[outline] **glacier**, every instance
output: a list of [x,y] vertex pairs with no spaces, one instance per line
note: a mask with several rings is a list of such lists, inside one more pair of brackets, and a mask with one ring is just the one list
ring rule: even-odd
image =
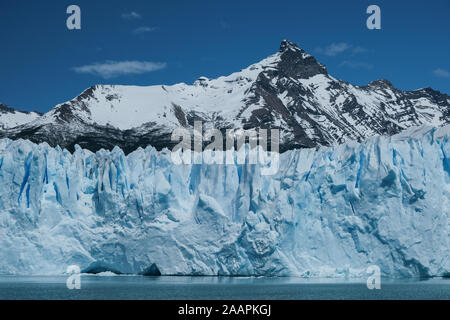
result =
[[135,274],[150,270],[166,275],[291,276],[308,277],[365,277],[367,266],[379,265],[382,275],[392,277],[419,277],[447,276],[450,271],[449,249],[450,149],[450,126],[440,128],[417,127],[391,137],[376,136],[361,143],[351,142],[331,147],[291,150],[280,154],[280,168],[275,175],[262,175],[260,165],[249,164],[208,165],[204,164],[178,165],[172,163],[169,150],[158,151],[152,147],[140,148],[126,156],[118,146],[111,151],[101,150],[94,153],[76,146],[74,153],[44,144],[35,144],[26,140],[0,139],[0,274],[63,274],[69,265],[77,265],[86,271],[96,270]]

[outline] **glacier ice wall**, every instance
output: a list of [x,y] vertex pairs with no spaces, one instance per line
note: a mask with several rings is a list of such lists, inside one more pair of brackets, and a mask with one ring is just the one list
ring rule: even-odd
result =
[[154,148],[139,149],[127,156],[119,149],[94,153],[79,148],[73,153],[43,144],[37,145],[28,141],[0,139],[0,274],[56,274],[65,272],[68,265],[76,264],[83,268],[99,264],[124,273],[139,273],[155,264],[162,274],[221,275],[291,275],[309,277],[363,276],[368,265],[377,264],[384,275],[396,277],[445,275],[450,272],[449,250],[450,148],[450,126],[442,128],[418,128],[393,137],[375,137],[361,144],[349,143],[330,148],[294,150],[282,154],[279,172],[272,176],[261,176],[258,165],[173,165],[168,151],[157,152]]

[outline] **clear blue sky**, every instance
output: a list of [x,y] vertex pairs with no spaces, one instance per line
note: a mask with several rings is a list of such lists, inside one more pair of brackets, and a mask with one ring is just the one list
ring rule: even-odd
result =
[[[237,71],[277,51],[282,38],[291,40],[325,64],[333,76],[362,86],[375,79],[388,78],[397,88],[409,90],[429,86],[450,95],[450,0],[416,1],[381,1],[377,0],[315,1],[212,0],[172,1],[64,0],[38,0],[0,1],[0,101],[17,108],[46,112],[56,104],[72,99],[87,87],[98,83],[147,85],[158,84],[191,83],[200,76],[215,77]],[[92,64],[117,63],[133,61],[132,66],[141,74],[121,74],[126,65],[118,65],[114,77],[92,71]],[[81,7],[82,30],[70,32],[66,27],[66,7],[75,3]],[[381,30],[367,30],[366,25],[366,7],[375,3],[381,7]],[[151,63],[164,63],[166,67],[154,71]]]

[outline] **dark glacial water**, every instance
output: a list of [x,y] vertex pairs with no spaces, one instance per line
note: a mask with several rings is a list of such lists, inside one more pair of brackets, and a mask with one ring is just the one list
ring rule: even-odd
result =
[[119,299],[123,300],[130,299],[254,299],[262,300],[269,299],[364,299],[400,299],[404,300],[427,299],[450,299],[450,279],[408,280],[399,280],[381,279],[381,290],[369,290],[366,285],[365,280],[301,279],[297,278],[239,278],[217,277],[171,277],[109,276],[81,275],[81,289],[69,290],[66,285],[67,276],[0,276],[0,299]]

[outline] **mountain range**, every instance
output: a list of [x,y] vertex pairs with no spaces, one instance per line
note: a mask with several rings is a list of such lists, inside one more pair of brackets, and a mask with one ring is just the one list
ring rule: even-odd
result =
[[89,88],[73,99],[57,105],[46,114],[19,112],[0,103],[0,138],[26,139],[36,143],[44,142],[74,151],[76,144],[93,152],[103,148],[111,150],[117,145],[127,154],[140,147],[152,146],[159,150],[165,147],[172,148],[178,141],[171,141],[171,133],[175,128],[184,127],[190,129],[197,120],[221,130],[237,128],[280,128],[280,150],[337,145],[351,140],[360,142],[371,136],[380,135],[390,136],[411,127],[423,125],[438,127],[450,123],[450,96],[429,88],[407,91],[398,90],[387,79],[375,80],[364,86],[357,86],[335,78],[329,74],[325,66],[292,42],[283,39],[278,52],[240,71],[214,79],[200,77],[192,85],[181,83],[169,86],[163,85],[145,86],[97,85]]

